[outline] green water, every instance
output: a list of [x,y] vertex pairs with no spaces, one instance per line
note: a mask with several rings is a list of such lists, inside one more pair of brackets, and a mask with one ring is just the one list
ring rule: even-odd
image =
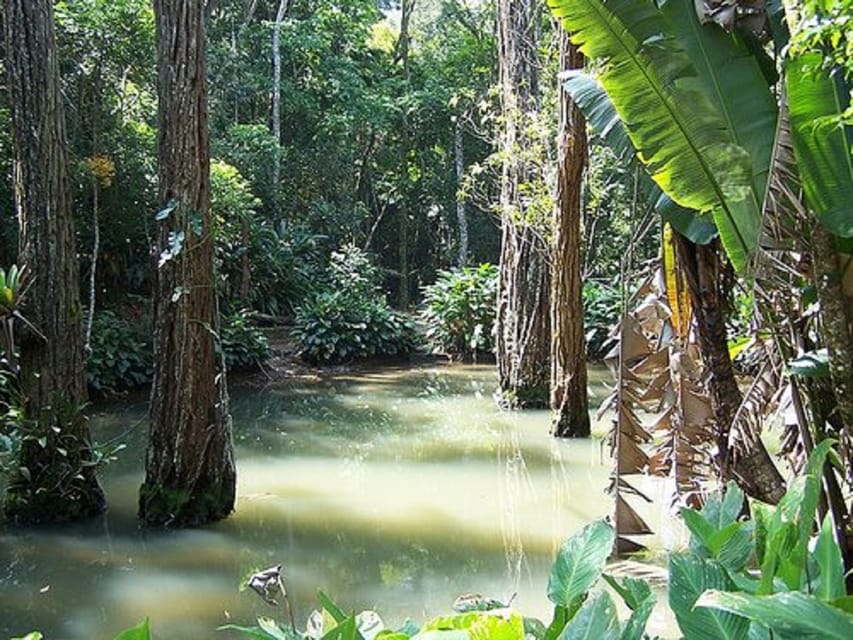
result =
[[[376,609],[392,627],[411,615],[417,621],[448,612],[456,595],[473,592],[505,599],[517,592],[515,604],[526,613],[546,618],[551,612],[545,593],[550,562],[561,540],[588,521],[612,512],[612,500],[605,495],[610,463],[599,440],[557,441],[548,436],[548,412],[501,412],[491,398],[496,382],[491,366],[435,366],[430,368],[371,371],[260,388],[232,388],[239,485],[237,512],[227,520],[199,531],[140,531],[135,520],[137,491],[142,479],[145,405],[94,407],[91,425],[99,442],[119,436],[129,447],[101,474],[111,510],[101,519],[61,529],[0,530],[0,638],[39,628],[50,638],[108,638],[149,615],[157,637],[166,640],[235,637],[214,629],[228,622],[251,624],[256,616],[280,614],[252,593],[239,590],[240,580],[251,571],[282,563],[298,621],[303,621],[316,603],[316,589],[326,590],[344,609]],[[593,370],[590,394],[599,401],[606,392],[606,373]]]

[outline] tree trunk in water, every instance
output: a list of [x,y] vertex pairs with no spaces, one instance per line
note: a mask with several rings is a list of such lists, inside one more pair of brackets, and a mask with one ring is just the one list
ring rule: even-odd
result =
[[5,43],[14,152],[14,188],[20,235],[20,262],[26,266],[28,288],[22,314],[42,335],[25,328],[20,339],[20,388],[24,402],[25,418],[19,470],[9,483],[5,509],[10,520],[26,524],[70,521],[98,514],[105,509],[104,496],[95,476],[88,426],[81,412],[86,398],[85,374],[82,347],[82,316],[66,154],[65,125],[61,99],[53,18],[53,3],[48,0],[4,0]]
[[503,127],[501,146],[504,157],[502,170],[500,204],[502,227],[498,304],[496,323],[499,382],[504,403],[520,407],[547,407],[549,403],[550,373],[550,313],[549,309],[550,277],[548,248],[529,220],[518,186],[530,179],[530,173],[518,151],[526,146],[521,118],[538,108],[537,58],[538,54],[536,30],[541,5],[531,0],[498,0],[498,45]]
[[[282,23],[290,0],[280,0],[275,22],[273,26],[272,42],[273,64],[272,126],[272,133],[277,145],[281,145],[281,57],[280,44]],[[272,188],[276,226],[280,220],[280,212],[278,191],[281,175],[281,154],[277,151],[275,155],[272,176]]]
[[761,440],[744,452],[733,451],[728,441],[732,423],[743,397],[736,381],[728,347],[725,320],[725,286],[722,282],[719,241],[706,245],[694,244],[679,234],[675,234],[679,265],[684,270],[697,327],[702,358],[709,374],[709,387],[717,430],[718,464],[722,480],[734,479],[745,492],[752,497],[773,504],[777,503],[785,493],[785,483]]
[[161,205],[158,219],[154,297],[154,376],[151,395],[151,423],[146,461],[146,479],[140,490],[139,516],[148,525],[194,526],[226,517],[233,509],[236,483],[231,425],[223,363],[214,350],[214,334],[218,327],[214,289],[212,223],[209,208],[210,196],[206,74],[204,54],[205,31],[202,1],[156,0],[155,7],[158,40],[159,152],[159,198]]
[[[560,119],[556,209],[552,259],[551,312],[552,331],[551,342],[551,407],[553,411],[552,434],[558,437],[586,437],[590,435],[581,274],[581,189],[584,169],[587,159],[586,125],[580,110],[575,106],[566,92],[560,91]],[[560,70],[583,68],[584,60],[579,50],[570,43],[568,33],[558,26],[560,42]]]
[[468,243],[469,239],[465,200],[462,190],[462,185],[464,178],[464,168],[463,127],[461,118],[456,121],[454,132],[454,154],[457,192],[456,197],[456,211],[459,236],[459,242],[457,256],[457,267],[462,268],[468,263]]

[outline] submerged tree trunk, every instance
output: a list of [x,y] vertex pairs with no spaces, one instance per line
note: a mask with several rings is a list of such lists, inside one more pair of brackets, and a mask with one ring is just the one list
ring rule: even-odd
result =
[[728,347],[725,320],[725,294],[721,279],[720,247],[717,240],[708,245],[694,244],[679,234],[675,234],[679,264],[684,271],[698,330],[699,343],[703,361],[709,374],[709,386],[717,432],[717,463],[723,480],[734,479],[747,494],[762,501],[776,504],[785,493],[785,483],[760,438],[745,451],[734,451],[729,442],[731,426],[743,398],[736,381]]
[[462,185],[464,178],[465,167],[464,162],[463,131],[462,119],[458,118],[455,124],[454,133],[454,154],[457,192],[456,197],[456,210],[458,233],[457,267],[461,268],[467,265],[468,259],[468,247],[469,237],[465,198],[462,192]]
[[64,116],[61,101],[53,17],[53,3],[48,0],[4,0],[4,18],[6,54],[14,152],[14,192],[20,232],[20,263],[27,267],[27,291],[22,314],[39,332],[24,328],[20,342],[20,388],[24,401],[25,417],[18,473],[10,480],[5,507],[7,516],[13,521],[24,523],[62,522],[95,515],[105,508],[104,496],[96,478],[87,423],[81,412],[86,393],[82,340],[82,312],[79,299],[78,274],[67,163]]
[[550,372],[550,314],[549,310],[550,276],[548,249],[529,216],[519,186],[534,177],[518,151],[527,147],[523,119],[538,109],[537,24],[541,5],[533,0],[498,0],[498,34],[501,105],[503,124],[501,147],[503,158],[500,203],[502,231],[498,303],[496,323],[499,383],[504,402],[517,407],[547,407],[549,402]]
[[195,526],[226,517],[233,510],[236,481],[232,436],[224,368],[213,347],[218,323],[214,292],[212,222],[209,210],[210,201],[206,74],[204,55],[205,32],[202,0],[156,0],[155,5],[158,42],[159,150],[159,200],[154,297],[154,376],[151,395],[151,423],[146,461],[146,479],[140,490],[139,516],[148,525]]
[[[560,91],[560,119],[556,209],[552,262],[551,313],[552,330],[551,343],[551,407],[553,411],[552,434],[558,437],[585,437],[590,435],[581,274],[581,191],[584,168],[587,160],[586,124],[580,111],[573,103],[566,92]],[[571,43],[567,32],[559,28],[561,70],[583,68],[583,55]]]

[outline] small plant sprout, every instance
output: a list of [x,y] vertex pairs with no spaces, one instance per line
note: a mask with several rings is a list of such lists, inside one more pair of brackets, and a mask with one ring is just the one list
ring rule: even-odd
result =
[[274,599],[277,593],[280,593],[282,599],[291,623],[292,630],[296,632],[295,622],[293,612],[290,604],[282,571],[283,565],[280,564],[255,573],[251,575],[248,581],[247,586],[253,590],[267,603],[274,606],[278,606],[278,602]]

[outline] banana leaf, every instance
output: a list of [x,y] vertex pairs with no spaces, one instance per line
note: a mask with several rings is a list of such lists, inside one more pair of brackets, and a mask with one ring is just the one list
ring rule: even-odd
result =
[[680,233],[693,242],[699,244],[707,244],[717,236],[717,230],[710,216],[678,205],[652,180],[637,156],[626,129],[607,93],[594,76],[582,70],[575,69],[564,72],[560,75],[564,88],[581,111],[594,134],[606,144],[618,158],[640,167],[641,189],[663,220],[670,223]]
[[844,238],[853,238],[853,157],[851,153],[851,127],[842,123],[841,115],[846,107],[849,94],[839,74],[831,76],[828,71],[821,69],[821,58],[819,53],[808,53],[789,60],[786,72],[786,85],[794,151],[807,203],[820,222],[834,234]]
[[[550,6],[585,55],[601,64],[600,82],[609,95],[639,155],[655,182],[680,206],[704,212],[712,212],[724,246],[735,268],[744,271],[749,255],[757,248],[764,190],[756,190],[765,180],[770,157],[754,159],[744,143],[753,127],[767,126],[763,119],[752,125],[753,113],[733,106],[720,111],[720,99],[730,98],[728,91],[748,92],[737,96],[737,106],[769,91],[764,80],[753,84],[757,64],[746,56],[733,38],[708,42],[701,32],[680,30],[652,3],[639,0],[549,0]],[[690,58],[698,49],[704,58],[698,61],[701,72]],[[675,7],[696,21],[692,7],[687,12],[682,5]],[[681,39],[691,42],[686,48]]]

